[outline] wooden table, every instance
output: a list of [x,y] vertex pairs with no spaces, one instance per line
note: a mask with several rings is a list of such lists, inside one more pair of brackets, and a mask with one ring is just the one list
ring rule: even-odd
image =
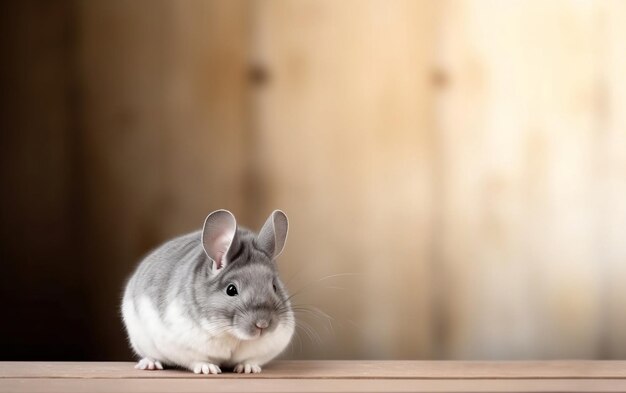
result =
[[626,392],[626,361],[564,361],[498,362],[410,361],[278,361],[266,367],[261,374],[243,375],[228,373],[217,375],[197,375],[179,370],[145,371],[134,370],[132,363],[122,362],[0,362],[0,392],[240,392],[244,391],[267,392],[512,392]]

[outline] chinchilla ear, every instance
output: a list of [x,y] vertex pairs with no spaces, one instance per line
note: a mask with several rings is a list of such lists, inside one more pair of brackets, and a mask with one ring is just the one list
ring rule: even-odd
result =
[[204,250],[209,257],[213,262],[213,270],[215,271],[220,269],[226,265],[226,257],[229,249],[234,242],[237,230],[236,220],[233,214],[227,210],[216,210],[208,215],[205,221],[202,233],[202,241]]
[[272,259],[277,258],[282,252],[284,248],[288,231],[288,220],[286,214],[279,210],[275,210],[269,217],[260,231],[257,239],[258,245],[270,255]]

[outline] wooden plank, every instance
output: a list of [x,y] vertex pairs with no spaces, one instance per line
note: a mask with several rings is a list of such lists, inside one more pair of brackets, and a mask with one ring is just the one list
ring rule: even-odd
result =
[[0,393],[61,393],[84,392],[178,392],[182,393],[231,392],[253,391],[258,392],[464,392],[620,392],[626,391],[626,381],[622,380],[448,380],[296,380],[289,379],[271,380],[238,378],[234,379],[218,379],[213,376],[207,376],[191,380],[175,380],[171,379],[159,380],[144,379],[126,380],[96,380],[38,379],[34,380],[14,379],[0,380]]
[[[598,213],[603,203],[598,201],[598,144],[604,131],[601,108],[603,84],[621,86],[604,80],[600,32],[604,20],[600,2],[544,1],[505,2],[494,1],[446,1],[441,27],[440,64],[448,82],[441,94],[440,111],[440,143],[445,162],[442,173],[442,264],[450,293],[445,302],[446,325],[449,329],[444,352],[446,358],[466,359],[591,358],[603,356],[601,339],[606,319],[606,253],[623,265],[623,231],[610,231],[608,240],[604,242]],[[623,195],[613,192],[606,198],[607,214],[623,211]],[[611,133],[617,151],[624,152],[622,126]],[[614,177],[615,191],[623,189],[623,181]],[[612,155],[615,165],[623,161],[621,153]],[[619,34],[612,34],[613,41],[624,43]],[[614,274],[623,289],[623,274]],[[612,229],[623,228],[623,224],[613,221]],[[613,71],[623,75],[623,68]],[[623,170],[614,173],[623,177]]]
[[[279,207],[289,213],[293,226],[287,248],[279,263],[286,277],[299,273],[301,285],[289,283],[291,289],[307,288],[294,299],[297,303],[314,304],[333,317],[330,326],[301,314],[301,322],[312,324],[317,332],[300,331],[303,350],[297,357],[318,358],[428,358],[433,352],[433,333],[430,256],[431,250],[432,117],[429,111],[431,99],[429,80],[434,30],[433,19],[436,3],[409,1],[263,1],[256,1],[253,15],[253,59],[268,71],[268,82],[253,92],[254,118],[257,139],[255,162],[264,197],[258,213],[259,223],[271,209]],[[344,273],[348,275],[318,283],[319,278]],[[296,338],[295,351],[301,345]]]
[[[626,361],[542,361],[485,362],[440,361],[279,361],[266,366],[261,374],[243,375],[231,373],[224,373],[210,378],[297,379],[626,379]],[[144,379],[190,379],[207,377],[180,370],[146,371],[133,369],[134,363],[123,362],[1,362],[0,367],[0,378],[51,378]]]

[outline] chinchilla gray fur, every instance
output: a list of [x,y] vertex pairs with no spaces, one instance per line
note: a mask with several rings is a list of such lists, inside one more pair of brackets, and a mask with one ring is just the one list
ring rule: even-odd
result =
[[282,352],[290,342],[295,326],[294,316],[286,289],[279,277],[276,260],[284,248],[288,230],[288,220],[284,213],[277,210],[272,213],[258,234],[247,229],[238,227],[234,215],[226,210],[216,210],[206,218],[203,229],[168,241],[148,255],[139,265],[127,283],[122,302],[122,314],[131,347],[140,358],[136,368],[154,370],[169,366],[183,367],[196,373],[213,374],[221,372],[221,367],[232,367],[235,372],[250,373],[260,372],[262,366]]

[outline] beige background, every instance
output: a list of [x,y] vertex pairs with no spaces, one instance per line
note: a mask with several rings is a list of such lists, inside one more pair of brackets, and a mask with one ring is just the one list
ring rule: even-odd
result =
[[88,283],[86,306],[91,312],[87,324],[95,350],[88,355],[104,360],[129,357],[116,310],[123,281],[142,254],[169,237],[199,227],[206,213],[218,208],[231,209],[243,224],[258,228],[272,209],[280,208],[289,215],[291,227],[287,248],[279,262],[282,275],[302,306],[300,330],[286,358],[457,359],[624,358],[626,351],[626,123],[626,1],[116,1],[71,2],[64,14],[76,39],[67,52],[73,66],[70,78],[74,100],[67,104],[80,138],[78,153],[83,245],[83,273],[76,278]]

